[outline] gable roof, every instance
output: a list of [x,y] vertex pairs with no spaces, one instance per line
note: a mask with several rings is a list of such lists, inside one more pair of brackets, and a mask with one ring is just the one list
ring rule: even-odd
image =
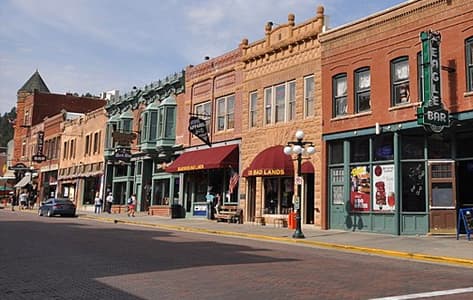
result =
[[36,90],[40,92],[46,93],[50,93],[50,92],[47,86],[37,70],[35,72],[18,91],[18,92],[22,91],[27,92],[33,92]]

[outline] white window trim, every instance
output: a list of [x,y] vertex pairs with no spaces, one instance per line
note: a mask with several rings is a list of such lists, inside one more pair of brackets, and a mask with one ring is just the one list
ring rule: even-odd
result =
[[[309,75],[304,77],[304,118],[307,118],[315,116],[315,76],[313,75]],[[309,114],[308,109],[308,103],[309,97],[307,91],[307,83],[310,79],[313,83],[314,90],[312,91],[313,95],[312,96],[313,110],[311,114]]]
[[[295,120],[296,116],[294,119],[291,119],[290,112],[290,85],[293,84],[296,91],[296,85],[295,87],[296,81],[292,80],[287,82],[271,86],[264,89],[264,125],[267,125],[279,123],[286,123]],[[276,87],[284,86],[285,90],[284,109],[284,118],[282,121],[276,122]],[[271,96],[270,103],[271,113],[270,120],[267,120],[266,111],[266,95],[268,90],[271,90]],[[297,94],[294,97],[294,109],[296,109]]]
[[[249,128],[252,128],[257,127],[257,109],[258,95],[257,91],[254,91],[249,93],[249,115],[248,120]],[[252,121],[252,115],[254,111],[255,115],[255,123],[253,126]],[[255,105],[254,109],[253,111],[252,105],[253,96],[256,98],[254,98],[256,102]]]
[[[230,116],[228,103],[229,99],[233,97],[233,113],[232,113],[234,117],[233,120],[235,120],[235,114],[234,110],[235,106],[235,94],[231,94],[226,96],[220,97],[215,100],[216,102],[215,109],[216,111],[215,116],[216,114],[215,123],[215,130],[216,132],[220,132],[234,129],[234,127],[230,128],[228,127],[229,123],[229,114]],[[221,117],[223,117],[224,121],[223,127],[221,130],[218,125],[219,119]],[[223,102],[223,111],[219,113],[219,102]]]

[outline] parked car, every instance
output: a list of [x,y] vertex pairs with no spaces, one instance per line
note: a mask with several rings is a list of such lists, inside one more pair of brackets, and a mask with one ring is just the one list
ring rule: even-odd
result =
[[76,213],[76,207],[73,202],[66,198],[51,198],[46,201],[42,203],[43,204],[39,207],[38,214],[40,216],[46,215],[49,217],[56,215],[73,217]]

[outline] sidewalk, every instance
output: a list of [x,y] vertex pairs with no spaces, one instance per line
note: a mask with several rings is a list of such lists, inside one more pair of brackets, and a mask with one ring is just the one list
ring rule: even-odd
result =
[[135,217],[129,217],[125,214],[110,214],[106,213],[98,214],[80,211],[78,217],[116,223],[122,223],[159,228],[169,230],[173,230],[250,238],[288,243],[300,244],[309,246],[378,255],[434,262],[473,267],[473,241],[468,241],[466,235],[460,235],[460,239],[456,241],[456,235],[434,236],[398,236],[372,233],[332,230],[319,230],[310,226],[304,226],[302,230],[306,239],[297,239],[291,238],[294,230],[275,226],[271,224],[264,226],[252,224],[237,224],[212,221],[205,219],[190,218],[184,219],[173,219],[137,213]]

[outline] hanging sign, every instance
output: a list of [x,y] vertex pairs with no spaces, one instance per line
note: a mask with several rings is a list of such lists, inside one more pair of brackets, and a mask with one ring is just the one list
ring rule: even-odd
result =
[[193,135],[197,137],[207,145],[211,148],[211,145],[208,134],[206,120],[200,118],[196,116],[191,116],[189,120],[189,125],[188,129]]
[[449,112],[445,109],[441,100],[441,78],[440,73],[441,69],[440,60],[440,44],[441,38],[440,33],[431,31],[424,31],[426,32],[421,32],[420,37],[422,44],[421,58],[422,64],[422,106],[417,109],[417,123],[424,126],[427,131],[438,133],[442,132],[445,127],[449,127]]

